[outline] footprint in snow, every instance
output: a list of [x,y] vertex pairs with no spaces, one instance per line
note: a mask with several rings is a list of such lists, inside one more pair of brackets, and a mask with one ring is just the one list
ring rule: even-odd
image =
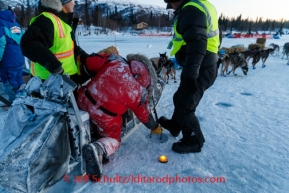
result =
[[229,107],[232,107],[233,105],[232,104],[223,102],[218,102],[220,103],[216,103],[215,105],[221,107],[227,107],[225,108]]

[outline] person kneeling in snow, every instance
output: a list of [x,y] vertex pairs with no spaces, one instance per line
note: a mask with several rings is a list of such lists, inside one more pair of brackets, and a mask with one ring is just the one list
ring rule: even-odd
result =
[[90,144],[83,147],[83,154],[86,164],[86,172],[91,181],[96,181],[102,177],[102,164],[107,163],[108,157],[114,153],[120,147],[122,124],[123,121],[122,116],[128,109],[131,109],[139,120],[149,129],[155,134],[160,134],[162,130],[161,126],[156,122],[151,113],[149,106],[149,99],[152,95],[157,82],[157,75],[149,59],[142,55],[136,54],[131,54],[127,56],[127,60],[116,54],[91,54],[86,59],[85,71],[94,75],[89,83],[78,90],[77,101],[79,108],[89,113],[92,127],[91,130],[97,133],[98,138]]

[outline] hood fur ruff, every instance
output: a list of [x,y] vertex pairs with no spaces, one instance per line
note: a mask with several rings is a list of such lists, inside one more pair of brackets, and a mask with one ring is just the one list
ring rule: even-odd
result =
[[61,0],[41,0],[41,4],[43,7],[50,8],[59,12],[62,10],[62,4]]
[[104,49],[98,52],[98,54],[114,54],[119,55],[117,48],[113,46],[111,46],[109,47]]
[[151,62],[146,56],[139,54],[128,54],[126,57],[128,61],[135,60],[143,63],[148,68],[151,80],[151,83],[149,87],[148,88],[149,96],[153,96],[153,94],[157,84],[157,80],[158,80],[156,72]]

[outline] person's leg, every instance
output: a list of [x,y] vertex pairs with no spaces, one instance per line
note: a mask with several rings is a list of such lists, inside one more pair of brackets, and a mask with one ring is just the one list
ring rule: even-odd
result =
[[179,141],[173,144],[172,150],[178,153],[200,152],[203,145],[204,139],[197,117],[195,115],[195,110],[201,99],[203,94],[202,86],[198,84],[198,90],[188,90],[186,85],[191,83],[183,80],[183,84],[180,87],[180,96],[177,102],[175,112],[175,116],[180,128],[182,132],[183,138]]
[[[165,118],[167,117],[162,116],[159,118],[158,123],[165,129],[169,131],[170,131],[171,135],[174,135],[172,136],[177,137],[179,134],[181,130],[181,128],[178,123],[176,117],[176,113],[175,108],[172,116],[171,119]],[[177,99],[178,101],[179,93],[179,88],[175,93],[173,97],[173,101],[174,105],[175,106]]]
[[198,119],[195,114],[195,110],[203,96],[205,90],[209,88],[214,82],[216,78],[216,65],[213,66],[201,68],[199,73],[199,77],[197,79],[197,83],[198,91],[188,91],[185,85],[190,83],[183,80],[183,84],[180,87],[180,92],[179,99],[176,105],[176,117],[178,122],[181,126],[183,137],[179,142],[173,144],[172,149],[176,152],[181,153],[200,152],[202,147],[205,140],[202,132],[200,126]]
[[97,139],[90,144],[83,146],[83,155],[86,165],[86,172],[89,176],[90,180],[94,182],[101,178],[102,174],[102,164],[108,163],[108,156],[114,153],[120,146],[121,127],[122,123],[122,118],[120,115],[114,116],[106,115],[103,111],[99,110],[99,106],[91,103],[85,94],[85,87],[78,90],[77,101],[80,109],[84,110],[88,112],[93,126],[91,129],[96,129],[92,133],[94,132],[97,136],[94,137]]
[[1,69],[0,74],[1,72],[1,79],[3,83],[3,86],[5,91],[8,96],[8,100],[11,102],[13,102],[14,101],[16,92],[19,88],[17,80],[17,69],[12,68],[10,69],[4,68],[6,69]]
[[18,86],[19,89],[24,83],[24,81],[22,77],[23,75],[23,68],[21,65],[18,69],[17,67],[16,73],[17,71],[16,75],[16,79]]
[[16,78],[16,80],[18,87],[15,91],[16,97],[26,96],[26,93],[22,91],[24,90],[22,89],[25,89],[26,85],[24,82],[23,77],[22,79],[23,73],[23,67],[21,66],[17,68],[15,68]]
[[[109,160],[109,156],[116,152],[116,151],[120,146],[120,138],[121,128],[117,130],[114,126],[114,128],[110,128],[110,130],[114,130],[116,132],[112,135],[114,138],[108,136],[104,137],[102,137],[93,142],[89,144],[84,146],[83,151],[83,155],[86,165],[86,171],[87,175],[89,175],[90,180],[94,182],[98,181],[102,176],[103,171],[102,166],[104,164],[108,163]],[[102,131],[106,131],[96,127],[99,129],[98,133],[102,133],[102,135],[103,135]],[[112,132],[109,132],[109,136],[110,134]]]

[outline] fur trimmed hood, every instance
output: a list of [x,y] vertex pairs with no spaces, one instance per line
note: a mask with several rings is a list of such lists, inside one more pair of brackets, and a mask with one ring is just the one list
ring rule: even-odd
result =
[[116,47],[112,46],[108,47],[96,53],[101,54],[114,54],[119,55],[119,53]]
[[56,12],[60,12],[62,9],[62,4],[61,0],[40,0],[40,2],[43,7],[52,9],[58,11]]
[[145,56],[140,54],[128,54],[126,57],[128,61],[129,61],[133,60],[138,61],[144,64],[147,68],[149,72],[151,80],[150,86],[148,88],[149,96],[153,96],[153,94],[157,84],[157,80],[158,80],[156,72],[153,66],[151,61]]

